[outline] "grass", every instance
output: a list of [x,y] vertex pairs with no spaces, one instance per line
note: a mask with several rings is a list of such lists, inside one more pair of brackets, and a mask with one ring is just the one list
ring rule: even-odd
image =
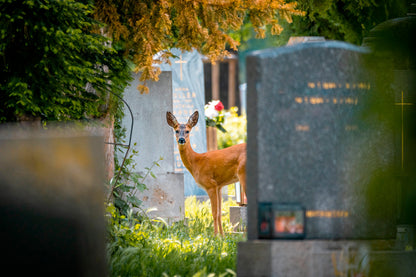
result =
[[161,276],[165,277],[182,276],[205,277],[224,276],[235,276],[237,242],[244,240],[244,235],[231,233],[232,227],[229,223],[228,206],[235,204],[230,201],[223,202],[223,227],[226,235],[222,237],[213,235],[213,224],[209,201],[203,202],[198,202],[195,197],[191,197],[186,200],[185,207],[187,220],[168,225],[161,219],[152,220],[144,216],[136,216],[131,210],[126,217],[119,215],[113,206],[108,206],[109,226],[108,256],[111,276]]

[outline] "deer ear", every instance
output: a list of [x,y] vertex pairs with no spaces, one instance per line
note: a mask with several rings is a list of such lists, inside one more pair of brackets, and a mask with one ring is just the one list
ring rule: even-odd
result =
[[190,117],[188,120],[187,125],[192,128],[196,125],[198,121],[199,115],[198,111],[195,111]]
[[172,113],[168,111],[166,114],[166,117],[168,125],[175,129],[176,129],[176,128],[179,124],[176,118]]

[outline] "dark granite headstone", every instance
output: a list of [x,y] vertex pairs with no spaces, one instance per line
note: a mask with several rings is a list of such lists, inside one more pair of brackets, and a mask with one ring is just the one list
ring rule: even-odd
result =
[[396,233],[396,188],[388,179],[374,178],[383,176],[383,169],[392,158],[391,138],[371,116],[364,117],[367,106],[368,96],[374,92],[372,80],[365,65],[366,49],[345,43],[344,42],[317,42],[254,52],[247,58],[248,134],[247,192],[248,198],[248,239],[258,239],[260,226],[258,211],[258,206],[264,203],[301,205],[306,211],[306,239],[370,239],[393,238]]
[[[363,39],[363,45],[372,49],[380,64],[376,69],[380,85],[386,88],[383,93],[394,95],[394,108],[395,114],[387,113],[388,118],[396,128],[394,129],[395,137],[396,161],[395,174],[399,180],[399,216],[398,223],[406,225],[397,229],[410,229],[405,226],[411,224],[416,225],[416,136],[414,119],[416,118],[416,37],[416,16],[410,16],[409,17],[397,18],[386,21],[378,25],[369,32],[368,36]],[[416,8],[415,3],[412,8]]]

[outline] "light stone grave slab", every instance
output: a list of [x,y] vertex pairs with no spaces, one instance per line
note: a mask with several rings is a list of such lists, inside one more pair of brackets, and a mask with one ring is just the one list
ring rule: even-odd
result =
[[[149,94],[140,94],[136,87],[140,84],[138,73],[133,75],[134,79],[124,93],[124,99],[129,105],[132,110],[134,122],[132,138],[132,144],[136,143],[136,147],[138,154],[133,158],[136,164],[135,171],[144,176],[153,163],[163,158],[159,163],[160,167],[154,166],[151,170],[157,178],[153,178],[149,175],[144,182],[149,189],[142,192],[138,192],[136,196],[143,201],[143,210],[154,208],[158,209],[149,212],[149,216],[154,217],[161,217],[170,222],[180,220],[184,218],[184,173],[176,172],[175,167],[175,158],[174,153],[175,143],[172,139],[172,130],[166,123],[166,110],[173,110],[172,77],[172,73],[168,71],[161,72],[158,82],[146,82],[149,89]],[[127,135],[130,131],[131,121],[130,115],[126,108],[122,125],[127,129]]]

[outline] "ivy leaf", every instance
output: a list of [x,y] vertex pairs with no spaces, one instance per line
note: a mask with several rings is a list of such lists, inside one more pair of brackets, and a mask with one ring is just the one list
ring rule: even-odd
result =
[[141,199],[140,201],[136,196],[127,196],[126,198],[128,202],[129,202],[133,205],[131,206],[138,208],[142,203]]
[[146,185],[143,183],[138,182],[137,184],[136,182],[136,187],[140,192],[144,192],[143,191],[148,189]]

